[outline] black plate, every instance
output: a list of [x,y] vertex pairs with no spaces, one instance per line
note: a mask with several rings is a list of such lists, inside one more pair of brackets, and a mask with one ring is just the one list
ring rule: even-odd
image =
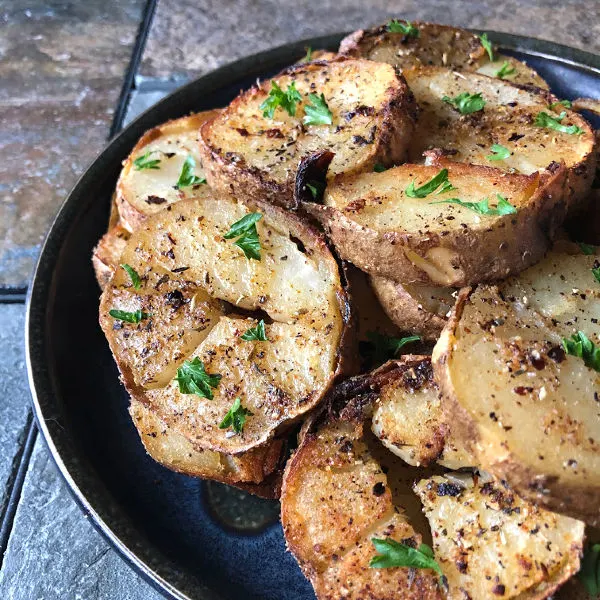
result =
[[[110,199],[122,162],[145,129],[191,112],[222,106],[259,77],[268,77],[305,54],[305,47],[336,49],[342,35],[334,35],[298,42],[252,56],[222,68],[184,86],[144,113],[115,138],[83,175],[63,205],[45,241],[29,293],[26,332],[28,370],[37,422],[56,462],[78,502],[104,534],[140,572],[175,599],[308,600],[315,597],[291,556],[285,552],[276,503],[259,500],[216,484],[209,484],[167,471],[146,456],[126,411],[127,399],[97,320],[98,290],[90,260],[92,249],[105,230]],[[532,65],[549,83],[560,98],[600,97],[600,57],[547,42],[503,34],[489,34],[503,49]]]

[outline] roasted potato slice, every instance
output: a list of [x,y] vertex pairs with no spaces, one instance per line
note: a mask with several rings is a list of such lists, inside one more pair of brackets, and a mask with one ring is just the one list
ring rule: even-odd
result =
[[[301,160],[324,150],[335,154],[329,168],[329,176],[370,171],[377,162],[387,166],[405,159],[407,148],[414,129],[416,110],[412,95],[404,81],[391,66],[368,61],[339,59],[332,61],[319,61],[292,66],[271,80],[267,80],[243,93],[218,116],[204,125],[201,131],[201,153],[208,183],[217,190],[233,193],[239,199],[263,199],[287,207],[297,206],[294,194],[297,173]],[[261,107],[276,84],[285,93],[293,86],[301,97],[291,115],[280,106],[275,107],[272,118],[264,115],[267,111]],[[307,105],[312,105],[308,94],[323,95],[331,115],[331,124],[304,124],[303,119],[307,114]]]
[[[323,205],[305,202],[302,207],[324,225],[339,254],[372,275],[378,275],[407,283],[457,287],[471,283],[494,280],[527,268],[542,257],[565,215],[564,184],[564,169],[542,175],[510,175],[493,168],[440,161],[434,166],[405,164],[380,173],[369,173],[346,177],[338,177],[326,191]],[[498,195],[504,197],[517,211],[513,214],[481,214],[462,205],[441,202],[459,197],[462,202],[479,202],[484,198],[490,199],[490,207],[498,202]],[[408,197],[407,189],[410,185],[421,186],[440,173],[440,167],[447,168],[449,181],[455,189],[430,194],[423,198]]]
[[514,83],[534,86],[547,89],[548,85],[538,73],[524,63],[514,58],[494,52],[494,60],[490,61],[489,56],[479,37],[467,30],[450,26],[424,22],[411,22],[412,26],[418,30],[418,35],[409,35],[389,31],[389,23],[367,30],[357,30],[342,40],[339,51],[341,55],[389,63],[400,70],[418,66],[436,66],[461,71],[476,71],[492,77],[497,77],[505,62],[504,77]]
[[[349,309],[337,264],[320,235],[294,215],[266,204],[244,204],[229,198],[205,197],[181,201],[147,219],[129,240],[120,260],[134,269],[142,280],[136,290],[126,270],[118,268],[102,296],[99,318],[130,395],[153,411],[166,425],[184,436],[196,447],[235,455],[265,443],[317,405],[339,371]],[[207,374],[222,376],[208,391],[213,400],[180,390],[176,376],[185,361],[201,362]],[[249,260],[233,239],[224,239],[233,224],[252,212],[263,216],[255,225],[260,246],[260,260]],[[237,397],[245,410],[251,410],[241,434],[218,428]],[[110,316],[110,310],[142,311],[141,322],[131,324]],[[256,328],[262,319],[267,341],[243,339],[249,329]]]
[[368,279],[371,286],[384,311],[393,323],[402,331],[418,335],[427,340],[436,341],[446,323],[448,314],[455,302],[456,290],[451,288],[424,285],[402,284],[383,277],[373,276]]
[[130,232],[117,222],[101,239],[93,251],[92,258],[92,262],[97,280],[101,289],[105,289],[104,288],[112,276],[116,267],[119,263],[120,256],[127,243]]
[[178,186],[178,182],[186,160],[192,159],[194,166],[190,173],[202,181],[204,177],[199,149],[199,129],[205,122],[218,114],[219,110],[211,110],[169,121],[146,132],[140,139],[125,162],[117,184],[116,200],[122,225],[131,232],[137,229],[148,216],[158,212],[173,203],[189,197],[212,193],[201,183]]
[[[528,175],[537,171],[555,168],[557,163],[564,162],[568,170],[568,183],[570,200],[573,210],[577,211],[585,204],[594,175],[596,163],[595,140],[592,128],[582,116],[558,103],[558,99],[548,92],[516,86],[508,82],[490,78],[473,73],[455,72],[444,68],[421,67],[405,71],[404,74],[421,110],[410,150],[410,161],[420,162],[424,155],[441,155],[458,162],[492,166],[508,172],[516,172]],[[483,109],[464,115],[447,100],[466,94],[481,94],[486,103]],[[491,160],[493,143],[505,147],[511,154],[503,160]],[[580,132],[571,134],[555,129],[568,126],[577,126]],[[547,126],[536,125],[541,115],[546,115]]]
[[434,349],[433,358],[435,372],[443,393],[444,409],[451,419],[452,435],[466,444],[482,468],[509,482],[516,492],[542,506],[583,520],[594,525],[600,523],[600,375],[581,357],[565,353],[563,340],[581,332],[595,344],[600,344],[600,285],[591,269],[599,265],[598,255],[570,254],[552,251],[539,263],[519,275],[497,285],[462,290],[447,325]]
[[520,498],[504,484],[492,479],[484,481],[479,477],[463,477],[465,488],[447,476],[437,476],[420,481],[415,488],[423,503],[425,513],[432,529],[434,554],[446,577],[449,585],[448,600],[500,598],[526,600],[548,598],[563,583],[579,570],[584,534],[584,524],[580,521],[544,510]]

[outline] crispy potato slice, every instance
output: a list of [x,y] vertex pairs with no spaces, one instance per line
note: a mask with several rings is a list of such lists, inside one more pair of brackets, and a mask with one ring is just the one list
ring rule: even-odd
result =
[[510,72],[505,78],[514,83],[539,87],[548,90],[548,85],[538,73],[524,63],[514,58],[494,52],[494,60],[490,61],[489,57],[478,36],[467,30],[450,26],[424,22],[411,22],[418,30],[418,36],[389,32],[388,23],[368,30],[357,30],[342,40],[339,51],[343,55],[388,63],[397,68],[404,69],[422,65],[443,67],[455,70],[476,71],[495,78],[505,62],[509,63],[506,70]]
[[371,286],[384,311],[394,324],[402,331],[418,335],[427,340],[433,341],[437,340],[447,320],[447,316],[455,301],[456,290],[452,288],[422,285],[401,284],[383,277],[371,276],[369,280]]
[[[131,397],[149,407],[168,426],[186,437],[194,446],[234,455],[263,444],[317,405],[341,367],[341,353],[349,310],[338,268],[322,237],[297,217],[267,204],[248,205],[226,198],[184,200],[149,218],[131,237],[120,259],[138,272],[142,284],[137,291],[124,269],[117,269],[101,298],[100,321]],[[207,373],[221,375],[212,400],[180,392],[174,376],[185,360],[201,359]],[[256,225],[261,247],[261,260],[248,260],[234,242],[223,237],[233,224],[252,211],[263,215]],[[234,435],[218,426],[238,396],[244,408],[251,411],[241,435]],[[108,314],[111,309],[133,312],[140,310],[151,316],[136,324],[119,322]],[[267,342],[243,340],[241,336],[261,319],[265,320]]]
[[436,376],[441,386],[445,411],[451,417],[452,434],[465,443],[484,469],[505,480],[522,496],[550,509],[579,518],[593,525],[600,523],[600,374],[586,365],[582,358],[565,354],[561,340],[581,331],[595,343],[600,344],[600,285],[591,270],[598,263],[598,255],[569,254],[553,251],[541,262],[518,276],[496,286],[481,286],[462,290],[448,323],[434,349],[433,359]]
[[126,245],[129,238],[130,232],[117,222],[108,231],[101,239],[93,251],[92,258],[92,262],[97,280],[101,289],[105,289],[104,288],[112,276],[117,265],[118,265],[121,254]]
[[[525,89],[506,82],[473,73],[460,73],[437,67],[421,67],[403,72],[421,109],[410,152],[410,160],[418,163],[425,153],[440,153],[450,159],[459,162],[493,166],[506,171],[527,174],[555,167],[557,163],[564,162],[568,170],[568,187],[573,210],[578,210],[585,204],[594,175],[596,163],[595,140],[592,128],[582,116],[560,104],[551,109],[549,105],[559,101],[553,94],[539,90]],[[443,101],[444,97],[454,98],[463,93],[481,93],[486,103],[483,110],[463,115],[452,105]],[[570,134],[535,125],[536,118],[543,112],[557,119],[564,110],[565,115],[558,125],[576,125],[582,130],[581,135]],[[510,151],[509,157],[503,160],[489,160],[492,144],[502,145]]]
[[[564,186],[564,170],[559,168],[554,174],[536,175],[511,175],[492,168],[439,161],[436,166],[405,164],[380,173],[371,173],[338,178],[326,189],[324,205],[303,202],[303,207],[324,225],[340,255],[372,275],[380,275],[401,282],[456,287],[476,282],[494,280],[522,270],[541,258],[565,216]],[[517,209],[517,214],[483,215],[460,205],[438,203],[442,200],[459,197],[464,202],[478,202],[485,198],[490,199],[490,206],[496,205],[498,193]],[[456,189],[422,198],[411,198],[405,192],[410,183],[420,186],[438,174],[442,166],[448,169],[448,179]]]
[[521,499],[506,486],[495,480],[471,479],[464,489],[453,480],[440,475],[420,481],[415,488],[423,503],[425,512],[433,532],[434,554],[448,581],[449,587],[448,600],[496,598],[527,600],[548,598],[561,584],[578,571],[584,536],[584,524],[580,521],[547,511]]
[[[204,176],[199,148],[199,129],[206,121],[215,117],[221,111],[211,110],[169,121],[146,132],[140,139],[125,162],[117,184],[117,194],[116,199],[121,222],[126,229],[133,231],[139,227],[147,217],[184,198],[211,193],[203,183],[178,188],[177,184],[185,161],[190,155],[196,164],[192,174],[203,180]],[[138,168],[134,162],[148,154],[147,159],[161,161],[153,168]]]
[[[290,67],[271,80],[267,80],[243,93],[218,116],[204,125],[201,131],[201,152],[209,184],[217,190],[233,193],[237,198],[262,199],[287,207],[295,206],[294,192],[296,175],[302,159],[322,151],[329,151],[335,154],[329,168],[329,176],[345,173],[371,171],[376,163],[391,164],[403,160],[413,131],[416,109],[412,96],[403,79],[391,66],[368,61],[339,59],[334,61],[318,61]],[[293,117],[281,107],[276,108],[272,118],[265,117],[260,106],[268,97],[273,82],[286,92],[293,83],[302,97]],[[311,93],[324,96],[332,115],[332,125],[303,125],[308,97]]]

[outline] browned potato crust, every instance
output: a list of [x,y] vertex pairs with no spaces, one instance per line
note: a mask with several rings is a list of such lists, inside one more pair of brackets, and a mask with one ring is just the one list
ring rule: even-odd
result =
[[101,238],[98,244],[94,249],[92,256],[92,262],[97,280],[101,289],[105,289],[104,288],[112,276],[116,267],[119,263],[120,256],[125,247],[130,234],[129,231],[117,223]]

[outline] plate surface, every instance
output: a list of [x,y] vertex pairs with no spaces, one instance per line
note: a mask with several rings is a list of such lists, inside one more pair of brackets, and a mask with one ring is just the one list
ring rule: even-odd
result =
[[[188,113],[224,105],[259,78],[270,76],[305,55],[305,47],[336,49],[342,34],[298,42],[252,56],[222,68],[184,86],[144,113],[117,136],[83,175],[63,205],[47,237],[29,291],[26,331],[27,361],[35,413],[41,431],[60,470],[82,508],[105,535],[142,574],[173,598],[211,600],[309,600],[315,597],[290,554],[286,553],[276,502],[260,500],[219,484],[207,483],[168,471],[147,457],[127,413],[128,401],[98,322],[98,290],[90,260],[93,247],[106,229],[110,198],[123,160],[145,129]],[[560,98],[600,97],[600,57],[551,43],[499,33],[489,35],[504,51],[530,63],[548,82]],[[590,119],[596,128],[600,123]]]

